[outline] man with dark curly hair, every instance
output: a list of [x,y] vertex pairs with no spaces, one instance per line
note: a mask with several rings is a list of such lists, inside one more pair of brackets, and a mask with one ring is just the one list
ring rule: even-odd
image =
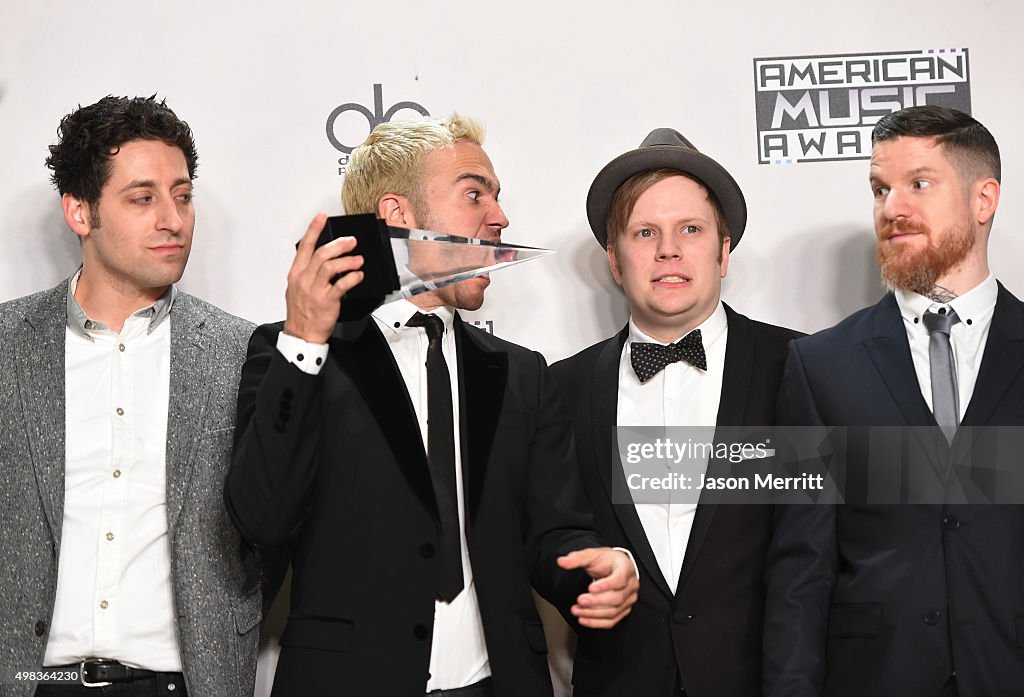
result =
[[114,684],[118,695],[245,697],[253,693],[261,606],[260,567],[250,548],[242,544],[225,510],[220,491],[230,460],[238,381],[251,325],[175,288],[188,260],[195,220],[192,198],[197,156],[190,127],[157,98],[107,97],[64,116],[46,162],[61,198],[65,221],[81,242],[82,266],[57,287],[0,305],[0,534],[0,695],[96,695],[95,686]]

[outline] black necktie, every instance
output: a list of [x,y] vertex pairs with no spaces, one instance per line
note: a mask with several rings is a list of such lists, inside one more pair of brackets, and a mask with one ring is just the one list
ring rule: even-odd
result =
[[406,324],[411,327],[425,327],[429,341],[426,360],[428,396],[428,460],[440,522],[440,535],[438,597],[450,603],[464,587],[461,553],[458,501],[456,484],[453,403],[449,373],[442,350],[443,320],[434,314],[416,313]]
[[702,342],[700,329],[695,329],[675,343],[666,346],[654,343],[632,342],[630,352],[630,358],[633,369],[642,384],[652,378],[669,364],[680,361],[684,361],[702,370],[707,371],[706,355]]

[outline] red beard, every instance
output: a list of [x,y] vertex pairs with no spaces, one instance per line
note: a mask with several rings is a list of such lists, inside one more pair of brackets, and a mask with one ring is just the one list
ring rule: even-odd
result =
[[[920,224],[912,224],[905,219],[900,218],[889,222],[879,231],[876,246],[876,258],[879,265],[883,282],[889,289],[901,289],[925,295],[936,286],[936,282],[954,267],[965,259],[974,246],[976,237],[970,220],[965,220],[959,225],[951,225],[938,237],[925,226]],[[928,244],[923,248],[911,248],[909,244],[889,241],[895,233],[924,233]]]

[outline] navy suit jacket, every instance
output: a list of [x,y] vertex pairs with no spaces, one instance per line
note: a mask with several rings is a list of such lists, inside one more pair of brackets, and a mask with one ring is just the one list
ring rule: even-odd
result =
[[[841,479],[845,480],[848,503],[837,506],[791,506],[786,510],[772,550],[777,572],[770,580],[766,627],[766,694],[771,696],[824,695],[828,697],[938,695],[954,671],[961,695],[1020,695],[1024,689],[1024,506],[964,504],[964,487],[949,485],[948,475],[963,463],[989,464],[1008,453],[999,439],[1016,438],[1017,430],[996,431],[979,427],[1024,426],[1024,305],[1000,285],[990,332],[974,391],[960,428],[951,446],[940,436],[917,379],[902,318],[892,293],[832,328],[793,343],[778,400],[780,424],[852,427],[843,439]],[[878,504],[863,495],[885,477],[894,500],[905,503]],[[991,496],[998,484],[983,475],[968,484]],[[1000,465],[1020,472],[1019,450]]]

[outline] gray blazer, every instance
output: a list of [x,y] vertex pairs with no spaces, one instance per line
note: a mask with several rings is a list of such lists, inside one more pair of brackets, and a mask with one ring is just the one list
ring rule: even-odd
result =
[[[251,550],[243,544],[223,505],[223,483],[230,464],[239,377],[253,325],[179,291],[171,311],[171,363],[166,452],[167,509],[178,639],[187,689],[192,697],[249,697],[253,694],[261,612],[260,566]],[[15,672],[41,668],[54,606],[64,507],[65,417],[64,360],[67,280],[52,289],[0,305],[0,697],[30,697],[36,684],[12,679]]]

